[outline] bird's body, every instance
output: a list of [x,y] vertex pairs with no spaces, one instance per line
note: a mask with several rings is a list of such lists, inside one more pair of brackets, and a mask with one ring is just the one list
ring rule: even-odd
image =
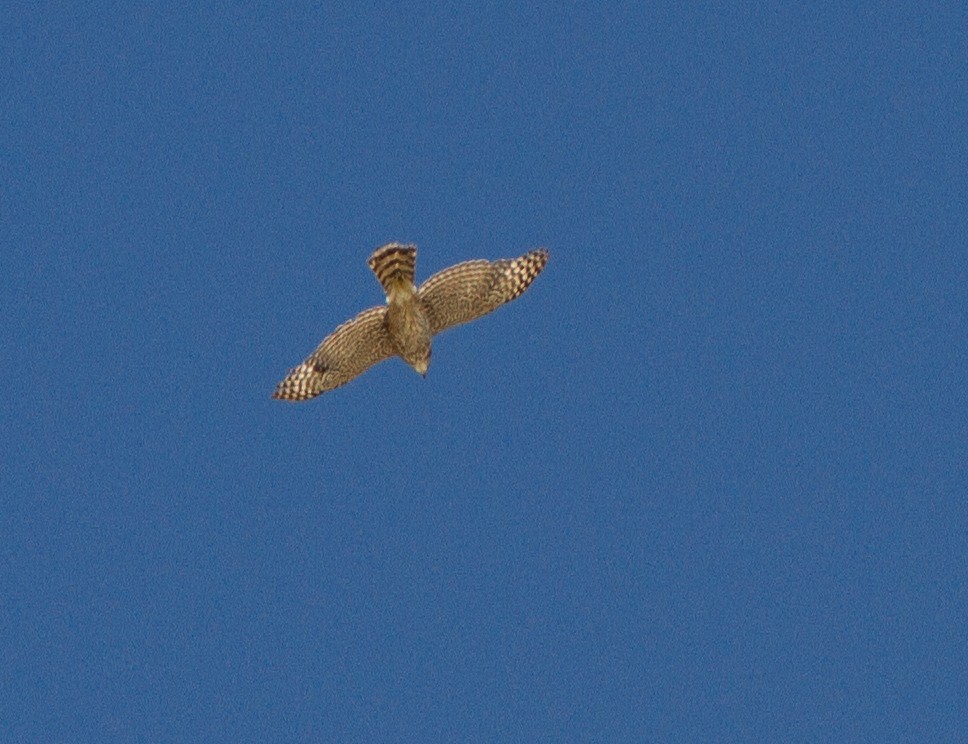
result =
[[429,319],[413,283],[416,251],[414,247],[389,244],[376,250],[369,260],[369,265],[377,276],[387,295],[386,328],[398,355],[419,373],[425,376],[429,366],[432,336]]
[[369,265],[382,285],[387,297],[386,305],[367,309],[340,326],[301,364],[292,370],[276,388],[273,398],[295,401],[307,400],[344,384],[383,359],[398,355],[421,375],[426,375],[430,362],[432,337],[446,329],[482,316],[522,294],[547,263],[548,251],[539,248],[518,258],[497,261],[473,260],[450,267],[432,276],[418,288],[414,285],[416,246],[391,243],[377,249],[369,259]]

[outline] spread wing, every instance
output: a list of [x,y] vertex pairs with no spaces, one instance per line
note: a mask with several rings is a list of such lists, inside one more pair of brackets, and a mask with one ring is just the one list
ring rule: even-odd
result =
[[293,401],[304,401],[345,384],[379,362],[394,355],[396,351],[387,332],[384,320],[386,312],[386,306],[377,306],[365,310],[341,325],[322,342],[319,346],[303,363],[292,369],[276,388],[272,398]]
[[434,274],[420,286],[418,293],[430,321],[432,334],[436,334],[451,327],[479,318],[521,295],[543,269],[548,259],[548,250],[538,249],[517,258],[494,261],[474,260],[460,263]]

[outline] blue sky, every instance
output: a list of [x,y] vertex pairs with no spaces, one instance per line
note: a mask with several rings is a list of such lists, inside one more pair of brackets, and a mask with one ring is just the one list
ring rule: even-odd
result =
[[[968,182],[968,13],[957,3],[687,7],[674,3],[462,5],[458,4],[30,4],[2,21],[0,152],[0,362],[7,392],[1,405],[0,739],[19,741],[956,741],[968,720],[968,547],[966,385]],[[417,243],[419,279],[462,259],[512,257],[544,244],[550,264],[525,296],[481,321],[438,337],[426,380],[396,359],[303,406],[269,400],[275,383],[341,321],[383,298],[365,259],[390,239]]]

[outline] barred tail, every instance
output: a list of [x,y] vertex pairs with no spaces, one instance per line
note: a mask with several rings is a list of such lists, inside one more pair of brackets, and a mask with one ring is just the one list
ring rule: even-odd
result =
[[385,292],[389,295],[394,287],[402,285],[409,287],[413,285],[415,272],[416,246],[397,243],[389,243],[375,250],[367,263],[376,275]]

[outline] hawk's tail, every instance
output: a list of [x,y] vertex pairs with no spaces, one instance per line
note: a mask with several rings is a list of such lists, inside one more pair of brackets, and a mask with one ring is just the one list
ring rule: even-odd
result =
[[406,245],[398,243],[389,243],[375,250],[367,262],[376,275],[385,292],[389,295],[394,287],[403,284],[408,287],[412,286],[414,281],[416,253],[416,247],[412,245]]

